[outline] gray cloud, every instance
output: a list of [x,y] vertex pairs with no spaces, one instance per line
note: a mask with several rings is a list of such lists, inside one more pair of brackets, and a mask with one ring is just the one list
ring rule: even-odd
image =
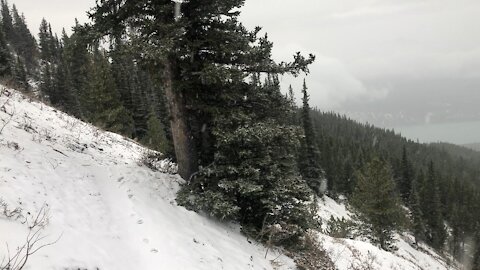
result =
[[49,0],[45,1],[35,0],[9,0],[9,4],[15,4],[20,11],[24,13],[29,27],[32,33],[36,36],[39,32],[39,28],[42,18],[47,19],[51,24],[54,32],[60,34],[63,27],[70,33],[71,28],[74,24],[75,17],[81,22],[87,22],[87,17],[86,12],[95,5],[95,0]]
[[[264,0],[260,1],[247,1],[243,16],[248,26],[261,25],[275,43],[274,56],[284,59],[289,49],[300,49],[304,52],[317,52],[319,59],[311,68],[312,73],[308,78],[313,104],[322,108],[345,112],[359,119],[383,125],[392,125],[424,122],[428,119],[433,122],[450,121],[465,121],[480,118],[477,107],[480,102],[480,37],[480,18],[478,14],[480,2],[472,0],[408,0],[404,1],[384,0],[311,0],[289,1]],[[285,79],[284,85],[293,80]],[[290,44],[302,44],[296,47]],[[299,82],[293,83],[300,86]]]

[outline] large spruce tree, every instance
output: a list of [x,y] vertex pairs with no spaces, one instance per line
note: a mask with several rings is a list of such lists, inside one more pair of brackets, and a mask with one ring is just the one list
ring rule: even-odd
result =
[[[97,30],[104,34],[117,35],[125,32],[126,28],[133,29],[129,34],[131,39],[144,53],[142,59],[158,77],[165,94],[170,111],[172,136],[180,175],[188,181],[181,203],[224,219],[232,219],[240,221],[246,231],[262,235],[263,240],[268,237],[266,233],[279,228],[277,244],[287,245],[299,240],[309,225],[308,204],[311,195],[305,182],[299,176],[295,160],[295,150],[297,146],[297,129],[285,122],[283,115],[289,108],[285,96],[280,92],[277,74],[290,73],[296,75],[302,71],[308,72],[307,66],[313,61],[313,56],[306,58],[297,53],[292,63],[275,63],[271,57],[272,43],[265,37],[259,36],[260,27],[250,32],[238,21],[239,9],[245,2],[241,0],[182,1],[181,17],[174,17],[175,4],[169,0],[151,1],[112,1],[100,1],[92,14]],[[260,74],[266,74],[267,81],[262,85],[252,77],[260,78]]]
[[[415,238],[415,242],[424,241],[425,237],[426,230],[420,203],[421,203],[419,192],[419,184],[417,179],[414,179],[411,185],[411,189],[409,193],[409,204],[408,204],[410,208],[411,214],[412,231]],[[423,174],[419,177],[421,177],[423,182]]]
[[143,60],[150,63],[160,79],[169,106],[171,121],[171,129],[176,156],[179,167],[179,175],[188,180],[198,169],[198,164],[202,165],[209,162],[213,159],[212,147],[214,140],[212,125],[213,117],[209,109],[210,103],[228,101],[228,96],[219,94],[232,82],[241,80],[256,72],[284,73],[305,70],[307,64],[312,61],[297,54],[294,63],[275,64],[271,58],[271,43],[265,38],[258,38],[259,28],[254,31],[249,31],[238,22],[239,9],[245,2],[241,0],[223,1],[219,0],[203,1],[183,1],[179,19],[174,17],[175,3],[169,0],[150,1],[146,0],[134,1],[121,1],[107,0],[99,2],[91,16],[99,33],[117,35],[125,32],[127,28],[134,29],[131,37],[144,53]]
[[306,82],[304,79],[302,92],[303,94],[303,104],[301,117],[303,126],[304,134],[303,138],[301,140],[301,144],[298,163],[300,172],[302,176],[310,187],[316,194],[321,195],[326,191],[326,181],[323,170],[320,165],[320,153],[317,144],[316,137],[310,113],[311,113],[309,102],[309,95],[308,95]]

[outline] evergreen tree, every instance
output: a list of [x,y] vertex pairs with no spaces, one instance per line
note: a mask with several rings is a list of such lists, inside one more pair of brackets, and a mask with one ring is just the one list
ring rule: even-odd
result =
[[16,51],[19,56],[22,57],[25,64],[26,69],[28,72],[33,71],[36,66],[37,44],[35,39],[29,30],[26,24],[24,15],[20,15],[14,4],[12,10],[13,23],[13,27],[14,35],[12,40],[12,44]]
[[291,111],[289,114],[289,119],[290,117],[289,123],[292,125],[298,125],[300,124],[298,120],[298,109],[295,98],[294,92],[292,87],[290,84],[288,92],[286,96],[288,101],[289,101],[289,106],[291,107]]
[[480,270],[480,225],[478,222],[477,225],[477,229],[475,235],[475,250],[473,255],[472,270]]
[[39,89],[41,94],[46,97],[48,98],[53,105],[57,105],[56,104],[55,87],[54,88],[53,77],[52,79],[53,74],[52,69],[50,64],[45,64],[43,69],[42,71],[40,85]]
[[39,31],[39,38],[40,56],[43,61],[47,61],[48,62],[53,63],[55,59],[54,58],[56,48],[55,47],[55,43],[53,35],[51,31],[51,27],[45,19],[42,19],[42,20]]
[[60,54],[57,66],[55,70],[53,82],[54,82],[54,85],[58,99],[58,105],[66,111],[76,116],[80,116],[80,105],[78,95],[75,90],[73,86],[72,77],[70,73],[68,64],[65,59],[63,54],[63,49],[60,49]]
[[245,232],[251,235],[260,235],[262,240],[266,240],[272,232],[276,244],[290,247],[299,241],[305,230],[311,226],[308,204],[311,193],[305,181],[301,179],[296,169],[295,150],[298,146],[298,129],[281,122],[285,121],[276,110],[288,110],[288,102],[280,92],[275,83],[268,82],[264,85],[249,86],[239,82],[238,88],[229,95],[235,102],[216,105],[222,114],[218,116],[214,131],[217,139],[214,162],[200,172],[194,185],[184,190],[180,197],[180,202],[196,210],[204,210],[222,219],[232,219],[240,221]]
[[244,0],[223,1],[215,0],[207,2],[189,1],[183,2],[181,10],[183,15],[179,18],[174,18],[175,3],[166,0],[156,1],[140,0],[117,3],[113,1],[104,1],[99,3],[91,16],[99,32],[116,36],[124,32],[127,27],[134,28],[132,40],[145,52],[142,58],[157,70],[165,94],[170,112],[172,136],[180,175],[187,180],[198,170],[200,152],[200,165],[207,165],[213,158],[212,146],[215,142],[212,125],[214,117],[209,109],[212,102],[228,102],[228,96],[219,93],[235,81],[242,80],[251,74],[260,72],[279,73],[306,71],[306,66],[314,60],[297,54],[293,63],[274,63],[271,58],[271,43],[265,38],[258,38],[259,28],[254,31],[248,31],[238,20],[239,13],[237,9],[244,5]]
[[[58,103],[57,105],[64,109],[67,112],[75,116],[80,117],[82,114],[81,106],[79,98],[78,89],[75,88],[70,69],[71,69],[71,65],[69,63],[68,55],[65,48],[65,44],[69,44],[69,38],[64,29],[63,28],[62,34],[62,38],[61,42],[58,42],[58,48],[54,54],[57,56],[52,59],[57,63],[55,69],[53,81],[54,86],[57,92],[58,98]],[[48,53],[44,56],[48,57]],[[52,36],[48,34],[49,38]],[[46,47],[52,47],[47,45]]]
[[0,28],[0,77],[4,78],[11,75],[12,73],[12,66],[11,68],[12,59],[6,40],[4,32],[1,26]]
[[421,209],[419,191],[418,193],[419,185],[417,180],[414,180],[411,186],[411,190],[409,193],[409,204],[411,213],[412,231],[415,238],[415,242],[418,243],[418,241],[425,241],[425,234],[426,230],[423,218],[423,214]]
[[29,89],[29,86],[27,76],[27,72],[24,61],[23,61],[21,57],[17,56],[17,57],[14,68],[14,77],[13,79],[20,89],[27,90]]
[[76,94],[79,102],[78,111],[78,116],[81,118],[86,119],[86,114],[88,114],[86,107],[89,84],[89,70],[91,66],[91,57],[88,50],[87,40],[84,28],[78,24],[77,20],[74,29],[74,33],[69,37],[64,33],[62,36],[62,42],[64,47],[63,51],[64,51],[63,55],[64,59],[68,65],[68,69],[71,80],[72,92]]
[[58,60],[60,59],[54,57],[54,55],[58,55],[56,51],[57,47],[53,46],[53,40],[54,38],[48,23],[45,19],[42,19],[40,27],[39,38],[40,44],[40,55],[41,63],[40,72],[41,70],[40,79],[40,91],[43,95],[47,97],[52,105],[57,106],[61,103],[62,99],[60,91],[57,86],[63,82],[57,81],[57,79],[64,79],[58,76],[57,71],[61,71],[58,68]]
[[427,178],[423,192],[424,194],[424,204],[422,208],[424,214],[426,225],[427,232],[426,233],[427,238],[427,242],[435,248],[440,249],[442,248],[445,242],[446,238],[446,231],[442,214],[442,206],[441,204],[437,176],[435,171],[433,162],[430,162],[428,169]]
[[110,64],[104,54],[97,49],[93,53],[93,60],[91,64],[88,87],[85,94],[84,104],[86,111],[86,117],[95,124],[100,126],[110,131],[120,133],[129,136],[132,134],[132,120],[123,106],[120,101],[120,96],[116,89],[114,78],[110,68]]
[[303,90],[303,97],[302,120],[304,132],[304,136],[301,141],[301,145],[299,159],[299,169],[302,176],[310,187],[316,194],[321,195],[326,189],[326,182],[323,171],[319,163],[320,159],[320,155],[316,141],[316,137],[310,115],[309,96],[307,92],[307,86],[304,79]]
[[393,231],[398,229],[402,218],[402,212],[397,195],[393,178],[393,174],[388,164],[375,157],[371,162],[368,163],[356,174],[357,184],[351,200],[352,204],[359,212],[359,219],[364,222],[362,229],[373,242],[379,245],[382,249],[391,250],[394,246]]
[[414,176],[413,173],[414,175],[413,167],[407,155],[407,153],[406,146],[404,146],[402,151],[401,168],[401,172],[400,179],[398,185],[399,190],[402,198],[404,202],[408,202],[410,196],[410,192],[412,189],[412,184]]
[[147,123],[147,131],[145,136],[143,139],[144,143],[149,147],[162,153],[167,153],[169,150],[169,144],[165,133],[165,129],[162,122],[158,118],[154,112],[152,112]]
[[1,0],[1,5],[2,25],[3,29],[5,33],[5,37],[8,42],[12,42],[14,38],[15,33],[14,32],[13,22],[12,17],[10,12],[10,8],[8,3],[7,0]]

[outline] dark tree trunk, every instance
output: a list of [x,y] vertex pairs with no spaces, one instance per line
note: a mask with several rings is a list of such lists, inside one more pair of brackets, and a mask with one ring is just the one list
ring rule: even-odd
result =
[[188,116],[183,93],[180,89],[174,89],[175,69],[171,61],[165,61],[161,74],[162,82],[164,88],[170,114],[170,120],[171,130],[175,154],[178,166],[178,172],[181,177],[186,180],[190,180],[190,178],[197,170],[198,162],[190,126],[188,124]]

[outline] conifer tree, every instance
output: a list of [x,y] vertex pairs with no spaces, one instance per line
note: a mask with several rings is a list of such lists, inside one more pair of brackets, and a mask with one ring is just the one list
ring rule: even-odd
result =
[[377,158],[375,158],[365,165],[356,175],[357,182],[355,190],[352,196],[352,205],[359,211],[359,219],[364,222],[362,229],[372,241],[380,246],[383,250],[390,250],[394,248],[393,231],[398,229],[402,218],[402,211],[400,207],[399,200],[395,188],[392,171],[387,163]]
[[15,82],[18,86],[19,87],[24,90],[28,90],[29,88],[28,80],[27,76],[27,72],[25,64],[23,60],[20,56],[17,56],[17,57],[14,68],[14,80]]
[[[183,2],[179,19],[174,17],[175,3],[166,0],[154,1],[142,0],[138,1],[124,1],[120,3],[113,1],[103,1],[99,3],[91,16],[99,33],[117,35],[125,32],[127,26],[134,29],[132,40],[144,51],[143,58],[154,70],[161,71],[157,75],[160,80],[169,106],[173,141],[180,175],[187,180],[198,170],[199,152],[212,154],[211,147],[215,142],[211,124],[213,120],[208,103],[222,101],[211,98],[229,99],[227,95],[217,95],[226,87],[225,82],[239,81],[256,72],[281,73],[305,71],[307,65],[313,61],[313,57],[307,59],[297,54],[293,62],[276,64],[271,58],[271,43],[265,38],[258,38],[259,28],[254,31],[249,31],[237,20],[240,12],[236,10],[245,4],[243,0],[226,1],[216,0],[206,2],[190,1]],[[210,154],[201,157],[200,164],[210,162],[214,157]]]
[[12,40],[12,44],[16,51],[19,56],[23,58],[23,59],[27,72],[32,72],[36,66],[37,44],[35,39],[28,28],[25,21],[25,17],[23,15],[20,15],[15,5],[13,5],[12,10],[13,23],[13,27],[14,35]]
[[423,214],[421,209],[420,200],[418,189],[418,182],[415,178],[411,186],[411,190],[409,193],[409,204],[411,213],[412,229],[413,234],[415,238],[415,242],[418,243],[418,241],[425,241],[425,234],[426,230],[423,218]]
[[80,116],[80,105],[78,95],[75,90],[73,86],[72,77],[70,73],[69,67],[64,56],[64,52],[63,48],[60,48],[59,53],[59,57],[57,66],[53,75],[53,81],[58,97],[58,105],[66,111],[76,116]]
[[311,193],[306,183],[297,172],[295,158],[295,150],[298,146],[298,129],[285,123],[286,119],[282,119],[278,110],[288,110],[288,102],[280,92],[274,79],[262,85],[244,85],[240,82],[239,88],[228,94],[235,102],[216,105],[220,113],[214,130],[217,140],[215,147],[215,158],[211,166],[204,168],[200,173],[195,183],[180,196],[180,202],[196,210],[204,210],[219,218],[236,220],[240,221],[249,235],[261,235],[261,239],[266,240],[269,232],[279,229],[275,242],[280,245],[291,246],[302,236],[304,231],[311,225],[308,203]]
[[117,91],[113,75],[110,68],[110,64],[103,53],[96,48],[93,54],[93,60],[91,63],[88,87],[85,94],[84,105],[86,109],[85,117],[94,123],[110,131],[120,133],[130,137],[133,129],[133,121],[121,103],[119,94]]
[[51,65],[47,63],[42,69],[42,71],[40,85],[39,89],[42,94],[43,95],[47,97],[53,105],[57,105],[56,104],[55,87],[54,88],[53,78],[53,74],[52,70]]
[[326,189],[326,182],[324,173],[319,163],[320,161],[320,153],[317,146],[316,137],[310,114],[311,112],[309,104],[309,96],[307,92],[307,86],[305,80],[304,80],[302,92],[303,92],[302,124],[303,123],[304,136],[301,141],[301,145],[299,157],[299,169],[302,176],[307,182],[309,186],[316,194],[321,195]]
[[169,144],[165,133],[165,129],[162,122],[158,118],[155,113],[156,112],[151,112],[149,119],[147,123],[147,129],[145,137],[142,140],[147,146],[162,153],[167,153],[169,150]]
[[7,0],[1,0],[1,6],[2,22],[2,26],[4,30],[6,40],[11,43],[13,41],[15,33],[14,32],[12,16],[11,16],[9,4],[8,4]]
[[427,242],[435,248],[440,249],[442,248],[445,242],[446,238],[446,231],[442,214],[442,208],[439,191],[437,176],[435,171],[433,162],[431,162],[428,168],[427,179],[423,188],[424,198],[424,204],[422,208],[424,214],[426,225],[426,230]]
[[79,104],[78,116],[81,118],[86,119],[87,110],[85,109],[89,83],[89,70],[91,66],[91,57],[88,50],[87,40],[84,28],[78,24],[77,20],[73,34],[69,37],[64,33],[62,36],[62,42],[64,47],[63,52],[64,50],[63,56],[68,66],[68,68],[71,79],[72,92],[78,96]]
[[402,198],[404,202],[408,202],[408,201],[410,197],[410,192],[412,189],[412,184],[414,176],[413,174],[414,172],[413,167],[407,155],[407,151],[406,146],[403,146],[402,152],[401,167],[401,173],[398,185],[399,190]]
[[59,54],[55,51],[58,49],[57,46],[53,46],[54,42],[53,41],[54,38],[48,23],[44,18],[42,21],[39,30],[39,34],[40,58],[41,62],[40,71],[40,91],[43,95],[48,97],[49,100],[52,105],[57,106],[62,102],[61,91],[57,86],[63,82],[55,80],[58,79],[63,79],[58,76],[57,72],[60,71],[58,67],[58,63],[59,59],[55,56]]
[[42,19],[42,20],[39,31],[39,38],[40,58],[44,61],[46,61],[52,63],[54,62],[55,49],[55,43],[53,35],[51,31],[51,27],[45,19]]
[[4,32],[1,26],[0,28],[0,77],[4,78],[11,75],[12,73],[12,66],[11,68],[12,59],[6,40]]
[[298,125],[300,124],[298,118],[298,109],[295,98],[294,92],[292,86],[293,85],[289,85],[289,89],[287,94],[286,97],[289,102],[289,106],[291,107],[291,111],[289,114],[289,115],[290,121],[289,119],[290,124],[294,125]]
[[[54,62],[57,63],[53,76],[53,83],[58,95],[58,105],[62,108],[67,112],[75,116],[80,117],[82,116],[82,110],[79,97],[78,90],[74,87],[74,83],[72,77],[71,70],[71,66],[69,62],[69,57],[68,53],[65,48],[66,44],[69,44],[69,38],[64,29],[63,28],[61,42],[57,42],[58,48],[55,53]],[[48,42],[45,42],[47,48],[51,48],[51,46],[48,46]],[[52,35],[47,34],[48,38]],[[48,57],[48,53],[44,56]]]
[[[243,0],[186,1],[182,3],[181,17],[173,18],[175,3],[166,0],[154,1],[130,1],[108,1],[100,2],[92,15],[98,33],[123,33],[127,24],[132,30],[132,42],[144,52],[141,59],[152,71],[156,71],[168,104],[171,120],[170,126],[180,175],[188,182],[178,199],[180,203],[223,219],[238,220],[249,235],[261,235],[260,240],[265,240],[274,233],[276,245],[291,246],[301,240],[312,223],[309,211],[309,202],[312,194],[304,180],[299,175],[295,158],[298,145],[298,129],[287,124],[285,116],[288,102],[279,90],[278,74],[308,72],[308,66],[314,59],[312,54],[308,59],[297,53],[291,63],[275,63],[271,58],[272,43],[266,37],[259,37],[260,27],[250,32],[238,21],[239,9],[244,4]],[[268,81],[264,84],[251,84],[247,80],[260,73],[267,75]]]
[[478,222],[477,221],[475,236],[475,250],[473,255],[472,270],[480,270],[480,223]]

